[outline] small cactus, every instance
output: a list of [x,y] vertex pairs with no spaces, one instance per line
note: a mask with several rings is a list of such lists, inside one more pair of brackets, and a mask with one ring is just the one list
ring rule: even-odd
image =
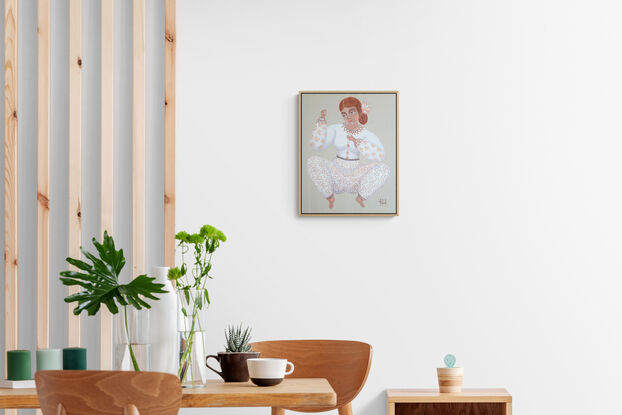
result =
[[453,368],[456,362],[456,360],[455,356],[451,354],[447,354],[444,358],[444,362],[447,368]]
[[247,352],[251,351],[251,347],[249,343],[251,339],[251,333],[252,331],[250,327],[242,328],[242,324],[236,327],[229,325],[225,333],[225,338],[226,342],[225,349],[226,352]]

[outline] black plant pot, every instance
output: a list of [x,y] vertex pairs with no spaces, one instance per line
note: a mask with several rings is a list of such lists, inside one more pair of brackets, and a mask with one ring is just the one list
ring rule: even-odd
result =
[[[247,364],[247,359],[254,358],[258,358],[260,354],[259,352],[219,352],[218,355],[208,355],[206,358],[206,366],[223,378],[225,382],[245,382],[249,380],[249,376]],[[219,362],[221,368],[221,372],[209,366],[207,362],[209,358],[213,358]]]

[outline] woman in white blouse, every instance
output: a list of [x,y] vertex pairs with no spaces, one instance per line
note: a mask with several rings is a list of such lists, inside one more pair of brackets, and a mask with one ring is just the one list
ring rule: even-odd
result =
[[[312,181],[318,190],[329,203],[329,208],[334,208],[335,194],[346,193],[356,194],[356,201],[364,208],[364,201],[376,192],[386,181],[390,173],[389,167],[381,162],[385,157],[383,145],[375,134],[365,128],[368,118],[369,107],[353,97],[349,97],[342,100],[339,105],[339,109],[344,122],[339,124],[327,125],[326,118],[327,110],[322,110],[313,130],[311,140],[311,147],[316,150],[323,150],[332,145],[336,147],[336,158],[328,160],[318,156],[312,156],[307,161],[307,171]],[[370,163],[361,163],[361,157],[373,161]]]

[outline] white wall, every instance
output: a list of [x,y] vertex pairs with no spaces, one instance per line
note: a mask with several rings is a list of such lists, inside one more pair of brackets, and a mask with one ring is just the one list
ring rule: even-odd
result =
[[[614,1],[525,0],[521,1],[401,0],[281,1],[182,0],[178,7],[178,229],[194,230],[206,222],[222,228],[230,239],[215,255],[210,334],[211,351],[221,350],[225,324],[243,321],[253,326],[256,339],[297,338],[338,338],[366,340],[374,346],[374,362],[366,387],[354,403],[356,414],[384,414],[384,389],[394,387],[434,387],[436,368],[446,353],[454,353],[465,369],[465,387],[506,387],[513,395],[517,414],[551,414],[614,413],[618,405],[610,399],[620,392],[617,357],[622,349],[620,287],[622,239],[621,141],[622,125],[622,28],[619,23],[622,5]],[[297,216],[297,94],[298,90],[396,89],[400,91],[400,216],[396,218],[301,218]],[[230,411],[234,413],[267,413],[263,410]]]

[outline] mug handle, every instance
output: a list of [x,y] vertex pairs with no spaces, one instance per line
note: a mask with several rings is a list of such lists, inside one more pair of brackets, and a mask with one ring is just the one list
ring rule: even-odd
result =
[[293,363],[288,361],[286,364],[286,369],[287,367],[287,365],[291,365],[291,369],[285,372],[285,375],[289,375],[293,373],[294,371],[294,365]]
[[209,367],[208,360],[210,358],[214,358],[220,365],[220,361],[218,356],[216,355],[208,355],[206,358],[205,363],[207,367],[208,368],[219,375],[220,376],[224,379],[224,376],[222,372],[218,371],[210,366]]

